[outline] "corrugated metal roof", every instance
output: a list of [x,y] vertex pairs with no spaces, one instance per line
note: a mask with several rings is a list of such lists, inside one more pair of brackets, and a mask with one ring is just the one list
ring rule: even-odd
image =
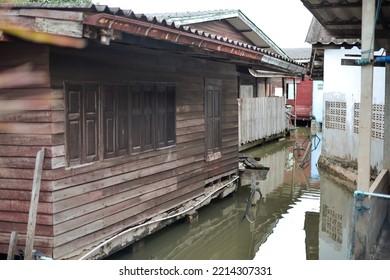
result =
[[340,37],[340,35],[336,33],[335,35],[332,31],[333,30],[328,30],[324,28],[318,20],[314,17],[313,17],[308,31],[307,36],[305,41],[310,44],[314,45],[317,44],[328,45],[332,44],[339,45],[345,44],[352,45],[360,44],[360,38],[356,37],[357,38],[345,38],[344,36]]
[[186,26],[190,26],[193,24],[208,22],[219,20],[227,20],[236,30],[240,32],[254,44],[263,48],[269,48],[270,51],[283,56],[287,56],[282,49],[273,42],[267,35],[239,10],[229,9],[222,9],[218,10],[202,11],[190,12],[168,13],[164,13],[149,15],[161,20],[170,20],[178,24]]
[[[320,24],[316,23],[310,28],[315,34],[308,34],[306,41],[311,43],[334,44],[356,44],[361,37],[362,9],[362,0],[301,0],[305,6],[314,16]],[[375,36],[378,50],[384,45],[384,41],[389,37],[390,29],[390,0],[381,0],[381,8],[378,16],[375,33]]]
[[[310,63],[310,75],[313,80],[323,80],[324,48],[338,48],[342,45],[351,47],[356,45],[360,45],[361,41],[362,5],[362,0],[301,0],[305,7],[312,13],[314,17],[312,21],[305,41],[312,44],[312,55]],[[387,40],[388,35],[388,31],[382,32],[386,29],[389,29],[390,11],[390,0],[382,0],[381,12],[377,22],[376,35],[376,42],[380,47],[382,38]]]
[[283,48],[283,49],[285,52],[291,59],[296,60],[309,60],[311,55],[311,48]]
[[288,70],[295,68],[298,72],[301,67],[303,70],[303,65],[292,60],[286,57],[263,49],[257,46],[235,41],[219,35],[210,34],[193,28],[176,23],[169,18],[164,18],[160,16],[153,15],[137,14],[130,10],[124,10],[114,7],[109,7],[105,5],[85,5],[63,4],[58,5],[46,4],[39,4],[34,3],[30,4],[0,4],[0,8],[17,9],[49,9],[73,11],[78,11],[83,12],[86,16],[101,13],[135,20],[158,25],[180,32],[184,32],[197,35],[211,40],[218,41],[252,51],[254,51],[264,55],[263,63],[269,63],[269,65],[279,66]]

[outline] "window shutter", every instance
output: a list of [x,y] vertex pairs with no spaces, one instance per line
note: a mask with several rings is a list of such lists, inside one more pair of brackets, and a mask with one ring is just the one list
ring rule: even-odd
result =
[[155,135],[154,130],[154,120],[155,116],[154,111],[154,104],[153,100],[154,96],[154,91],[153,86],[145,85],[142,96],[142,118],[141,125],[142,123],[141,138],[141,150],[144,151],[151,150],[154,148],[154,144],[155,140],[154,139]]
[[137,86],[135,85],[131,87],[130,101],[131,105],[131,151],[132,153],[136,153],[141,151],[141,132],[142,124],[141,126],[142,108],[142,99],[141,101],[142,93],[142,86]]
[[103,125],[104,147],[104,158],[110,158],[115,157],[115,133],[114,133],[116,125],[115,116],[115,97],[116,87],[113,85],[105,85],[103,88],[103,118],[104,122]]
[[156,88],[156,147],[160,148],[166,146],[167,140],[167,90],[165,85],[157,85]]
[[129,106],[128,99],[128,95],[129,93],[128,86],[120,86],[118,87],[117,110],[117,129],[116,133],[117,135],[117,139],[118,155],[124,155],[128,154],[129,141],[128,140],[129,136],[128,125],[128,116],[129,118],[128,111]]
[[175,87],[173,86],[168,86],[167,89],[167,115],[166,119],[167,123],[166,127],[167,141],[167,145],[170,146],[175,144],[176,142],[176,98]]
[[207,85],[206,87],[205,108],[206,124],[205,122],[206,127],[205,136],[206,145],[206,149],[208,153],[213,152],[213,140],[214,122],[214,118],[213,120],[214,115],[213,111],[214,103],[213,105],[214,100],[213,93],[213,86]]
[[73,84],[71,85],[66,85],[67,109],[68,107],[67,116],[67,150],[68,164],[74,164],[81,163],[82,141],[82,109],[82,86]]
[[222,138],[221,135],[221,92],[220,88],[215,87],[213,92],[214,102],[213,101],[214,109],[214,116],[213,121],[214,119],[213,136],[213,148],[214,152],[222,150],[221,149]]
[[90,84],[84,87],[84,125],[83,123],[84,131],[84,135],[83,140],[84,144],[83,157],[83,162],[92,162],[97,160],[98,156],[98,86]]

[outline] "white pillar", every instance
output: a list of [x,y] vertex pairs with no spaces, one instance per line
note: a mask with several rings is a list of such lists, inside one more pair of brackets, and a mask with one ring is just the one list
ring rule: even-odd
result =
[[[368,191],[370,184],[371,141],[372,106],[373,80],[373,63],[369,63],[361,66],[361,91],[360,114],[359,137],[358,173],[357,186],[357,190]],[[363,0],[362,9],[362,33],[361,37],[362,59],[373,59],[373,52],[375,35],[374,31],[375,21],[375,1],[371,0]]]

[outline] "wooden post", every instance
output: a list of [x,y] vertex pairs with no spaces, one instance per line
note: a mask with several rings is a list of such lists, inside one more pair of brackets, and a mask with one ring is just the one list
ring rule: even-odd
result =
[[[370,184],[371,150],[371,135],[372,113],[373,74],[373,63],[369,63],[361,65],[361,91],[360,110],[359,133],[359,144],[358,167],[357,190],[368,191]],[[374,40],[375,36],[374,32],[375,28],[375,1],[369,0],[363,0],[362,9],[362,30],[361,41],[362,59],[368,59],[372,61],[374,53]]]
[[8,250],[7,260],[14,260],[16,248],[17,243],[17,239],[18,235],[17,232],[13,231],[11,233],[9,249]]
[[25,260],[31,260],[32,258],[33,245],[35,236],[35,231],[37,212],[38,208],[39,196],[41,180],[41,176],[43,165],[44,154],[45,148],[43,147],[37,154],[35,166],[33,183],[32,187],[32,191],[30,207],[29,214],[27,229],[26,243],[25,252]]
[[294,127],[297,128],[297,98],[296,85],[296,81],[294,77],[293,80],[293,85],[294,101]]

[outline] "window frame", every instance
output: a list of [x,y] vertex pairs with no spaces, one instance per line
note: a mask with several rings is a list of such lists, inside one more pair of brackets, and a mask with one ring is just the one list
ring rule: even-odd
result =
[[[64,81],[65,117],[65,158],[67,167],[76,167],[95,162],[113,159],[124,156],[129,156],[150,151],[168,148],[176,145],[176,84],[148,82],[142,83],[105,83],[74,81]],[[86,147],[86,126],[83,122],[87,119],[83,103],[86,97],[85,89],[91,86],[95,88],[96,105],[95,128],[95,146],[96,156],[87,159],[84,155]],[[146,87],[150,89],[149,108],[144,108],[143,102],[140,117],[144,118],[149,117],[149,130],[145,129],[144,121],[139,127],[141,133],[145,135],[141,137],[142,145],[138,149],[134,147],[133,139],[134,131],[134,116],[133,111],[134,102],[132,89],[137,86],[142,88]],[[72,96],[71,89],[78,90],[78,95],[79,104],[77,104],[77,96]],[[145,91],[138,92],[140,98],[145,98]],[[150,136],[148,143],[144,141],[147,132]],[[78,143],[76,151],[72,153],[74,143]],[[77,112],[72,112],[71,106],[76,106]],[[163,129],[157,126],[158,122],[163,125]],[[72,129],[79,134],[71,135]],[[75,122],[73,129],[71,122],[74,118]],[[126,94],[126,97],[121,97],[121,94]],[[112,137],[109,143],[108,137]],[[110,143],[110,149],[107,148]],[[159,102],[163,103],[162,107]]]
[[[65,134],[65,142],[66,160],[67,166],[72,166],[88,164],[100,160],[99,149],[99,85],[96,83],[68,83],[64,85],[65,93]],[[72,132],[70,120],[78,120],[79,124],[78,132],[79,136],[77,151],[78,157],[71,157],[70,146],[71,130]],[[89,141],[87,130],[87,121],[95,118],[95,143],[94,154],[88,154],[89,149],[88,147]],[[76,113],[71,113],[69,107],[71,104],[70,88],[79,88],[80,90],[78,116],[73,116],[78,114]],[[95,87],[95,113],[91,112],[86,112],[87,101],[86,90],[90,87]],[[91,117],[94,113],[95,117]]]

